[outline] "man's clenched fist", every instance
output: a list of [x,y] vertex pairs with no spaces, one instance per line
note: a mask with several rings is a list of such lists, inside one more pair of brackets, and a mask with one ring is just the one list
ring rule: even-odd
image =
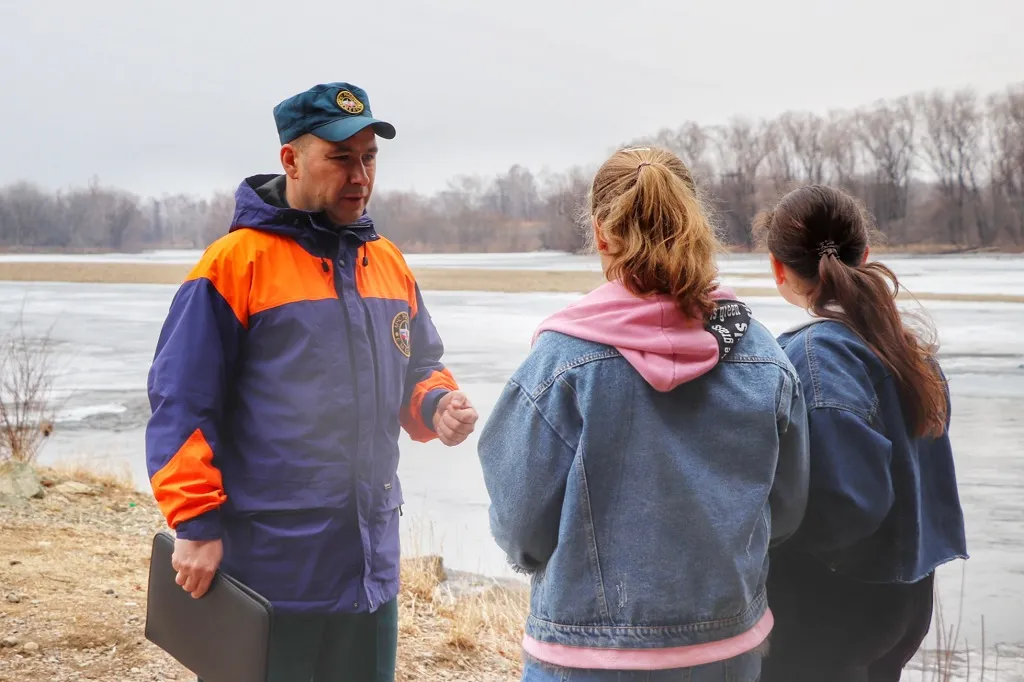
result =
[[462,443],[473,431],[479,415],[463,391],[450,391],[439,400],[433,419],[434,429],[442,443],[449,447]]
[[195,599],[201,598],[207,591],[223,556],[223,546],[221,540],[196,541],[180,539],[176,539],[174,551],[172,557],[172,567],[177,571],[176,582]]

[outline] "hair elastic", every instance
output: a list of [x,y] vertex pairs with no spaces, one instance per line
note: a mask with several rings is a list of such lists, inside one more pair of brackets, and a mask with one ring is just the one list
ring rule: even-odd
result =
[[837,243],[830,239],[828,239],[821,242],[818,247],[818,251],[819,259],[829,255],[838,258],[839,256],[839,249]]

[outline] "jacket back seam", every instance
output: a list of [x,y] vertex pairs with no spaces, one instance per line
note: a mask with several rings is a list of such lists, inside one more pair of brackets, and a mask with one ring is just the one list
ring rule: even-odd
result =
[[[575,368],[597,361],[621,357],[621,353],[613,348],[603,350],[593,351],[580,356],[557,367],[547,379],[536,387],[533,391],[527,393],[530,397],[532,401],[539,399],[554,383],[560,379],[562,375]],[[525,388],[518,384],[522,389],[526,392]]]
[[555,427],[533,397],[526,391],[524,387],[513,378],[510,378],[509,383],[515,386],[526,398],[532,407],[548,427],[557,437],[570,451],[575,452],[577,448],[568,443],[563,436]]

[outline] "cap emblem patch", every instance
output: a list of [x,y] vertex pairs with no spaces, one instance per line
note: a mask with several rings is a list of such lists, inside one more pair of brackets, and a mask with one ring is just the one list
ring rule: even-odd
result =
[[348,113],[354,115],[358,115],[364,111],[364,105],[354,94],[347,90],[342,90],[337,94],[336,102],[339,108]]

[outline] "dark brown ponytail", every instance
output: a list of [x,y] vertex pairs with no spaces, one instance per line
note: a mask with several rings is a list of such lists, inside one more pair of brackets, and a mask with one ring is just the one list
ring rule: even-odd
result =
[[869,234],[867,214],[853,197],[836,188],[812,184],[785,195],[772,212],[758,216],[755,226],[775,259],[789,267],[809,287],[805,292],[812,314],[842,322],[860,336],[887,367],[899,386],[903,407],[913,434],[920,437],[942,435],[946,427],[948,409],[944,382],[934,358],[936,345],[906,325],[895,302],[900,286],[894,271],[878,262],[865,263]]

